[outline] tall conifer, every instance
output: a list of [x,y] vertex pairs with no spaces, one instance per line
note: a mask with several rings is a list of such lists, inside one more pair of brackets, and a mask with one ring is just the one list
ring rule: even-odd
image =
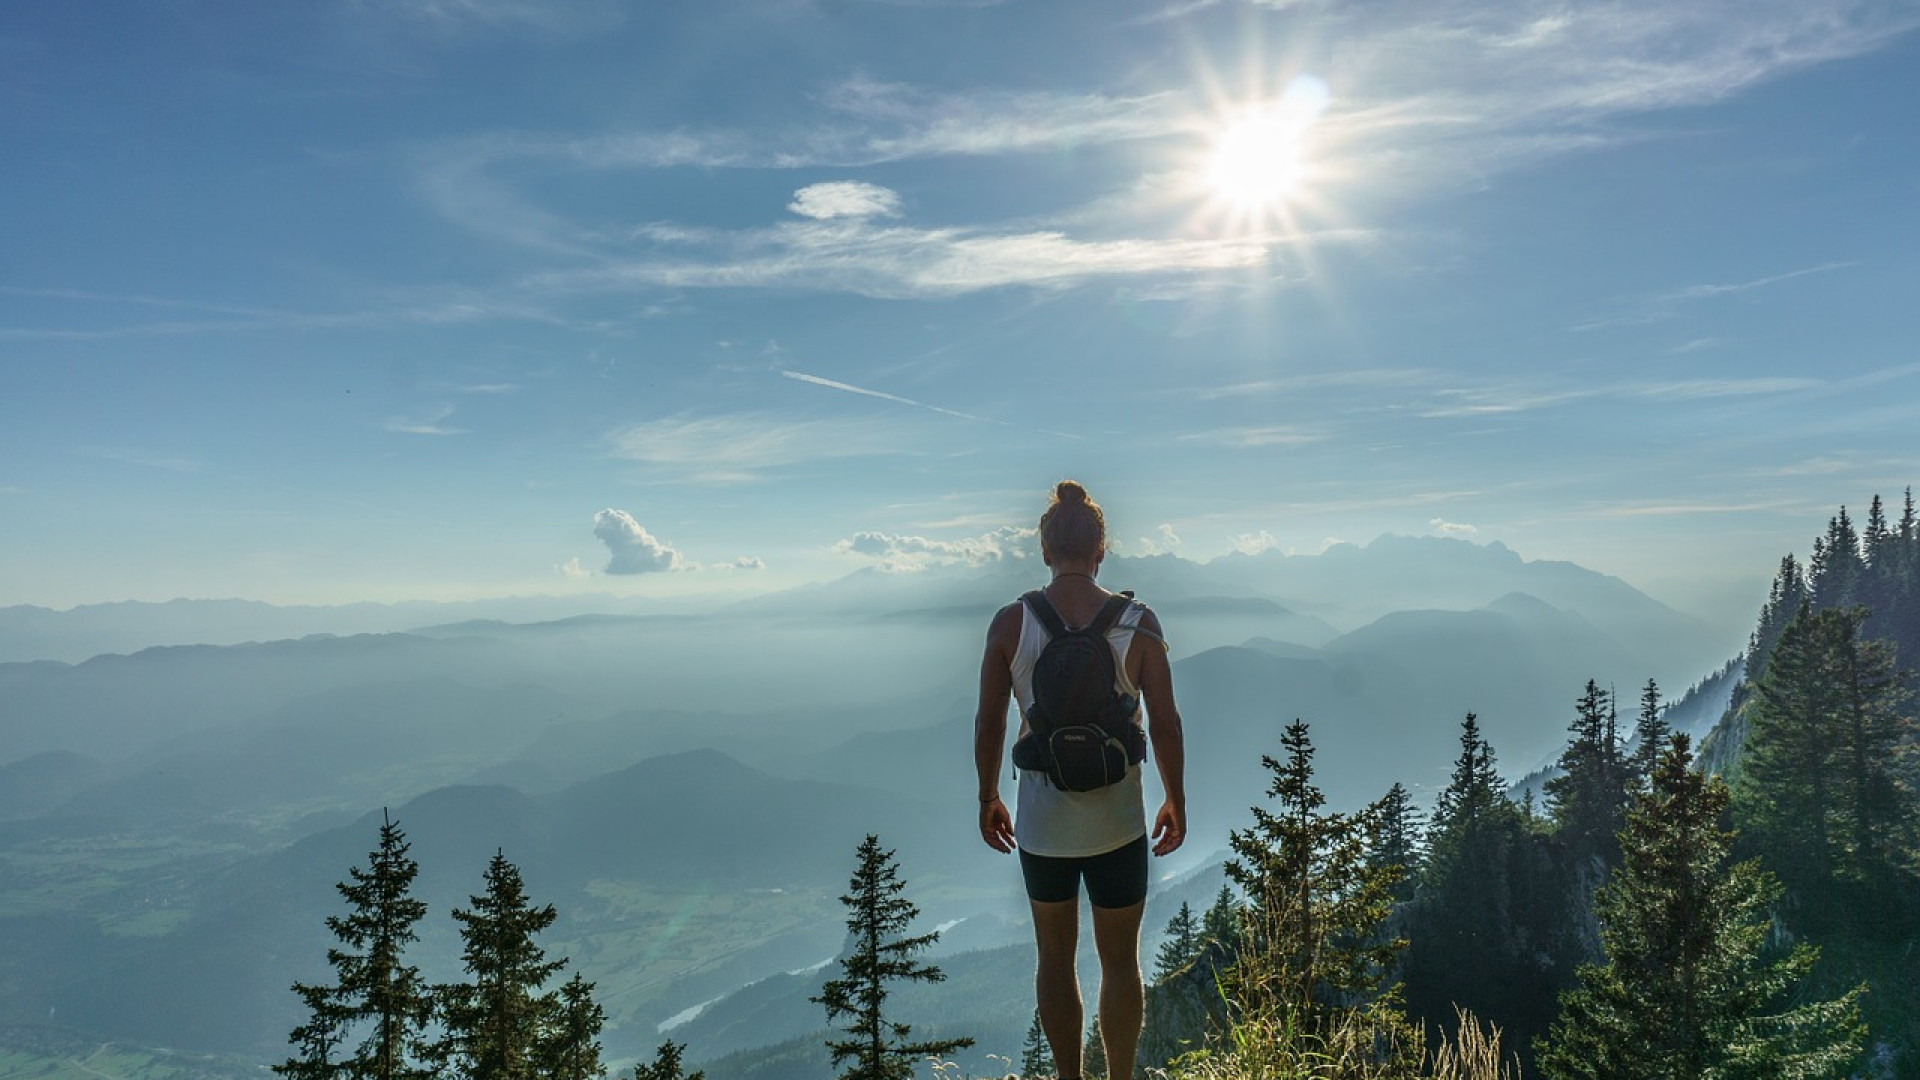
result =
[[915,957],[938,941],[938,933],[904,936],[919,910],[906,896],[892,850],[882,849],[876,835],[869,834],[857,850],[858,863],[841,902],[847,908],[851,950],[841,961],[843,976],[827,982],[812,1000],[825,1007],[829,1023],[843,1025],[849,1038],[827,1040],[835,1067],[846,1061],[852,1062],[840,1075],[843,1080],[911,1080],[916,1059],[972,1046],[972,1038],[910,1041],[911,1026],[886,1019],[885,1006],[890,984],[899,981],[944,981],[945,975],[938,967],[920,962]]
[[1642,691],[1640,709],[1635,728],[1636,744],[1629,766],[1629,771],[1634,783],[1643,787],[1650,780],[1659,756],[1664,750],[1670,728],[1664,718],[1659,688],[1655,680],[1650,678]]
[[[291,1040],[304,1047],[302,1056],[286,1063],[306,1062],[298,1072],[279,1071],[301,1080],[341,1074],[360,1080],[412,1080],[430,1075],[415,1059],[432,1007],[431,995],[417,967],[403,962],[404,949],[417,939],[416,926],[427,906],[410,894],[418,870],[402,828],[384,813],[377,847],[369,853],[367,868],[350,867],[348,880],[335,885],[348,907],[346,914],[327,917],[326,924],[340,943],[326,954],[337,975],[332,987],[294,985],[310,1012],[310,1022],[294,1032]],[[350,1054],[337,1055],[356,1029],[364,1033]],[[320,1068],[322,1048],[327,1059],[338,1056],[336,1073]]]
[[1325,811],[1323,793],[1313,784],[1313,750],[1307,725],[1297,720],[1286,728],[1282,740],[1283,758],[1262,757],[1273,778],[1267,793],[1274,806],[1253,806],[1254,826],[1229,834],[1234,857],[1227,865],[1228,873],[1247,895],[1246,935],[1226,979],[1242,1012],[1269,1017],[1303,1032],[1324,1033],[1335,1010],[1360,1018],[1380,1033],[1383,1047],[1393,1048],[1404,1035],[1396,997],[1384,984],[1407,942],[1381,934],[1403,867],[1370,865],[1367,850],[1380,831],[1377,812],[1349,815]]
[[1199,923],[1188,902],[1183,901],[1179,909],[1166,926],[1163,940],[1157,953],[1154,980],[1159,981],[1188,965],[1199,955],[1202,941]]
[[1893,762],[1910,722],[1902,714],[1910,697],[1887,642],[1860,639],[1864,608],[1819,610],[1805,604],[1782,634],[1757,685],[1738,782],[1738,809],[1754,843],[1791,887],[1821,889],[1831,880],[1888,886],[1911,842],[1915,818],[1914,796],[1893,776]]
[[519,869],[497,851],[484,875],[485,892],[471,897],[472,909],[453,911],[463,939],[463,961],[468,981],[438,988],[443,1037],[434,1054],[467,1080],[536,1080],[550,1042],[550,1029],[559,1012],[559,997],[543,987],[566,963],[565,959],[550,961],[534,939],[558,917],[553,905],[530,906]]
[[1617,735],[1611,692],[1600,688],[1590,679],[1576,705],[1576,716],[1569,729],[1572,736],[1557,762],[1561,774],[1546,781],[1543,786],[1557,834],[1575,859],[1597,857],[1610,864],[1617,856],[1617,834],[1624,820],[1628,783],[1626,764]]
[[1688,738],[1676,734],[1659,758],[1649,791],[1637,797],[1622,836],[1622,863],[1596,898],[1606,961],[1581,968],[1578,987],[1562,996],[1562,1013],[1539,1049],[1539,1065],[1546,1080],[1775,1080],[1784,1076],[1816,1080],[1844,1077],[1865,1039],[1855,990],[1835,1000],[1792,1005],[1788,996],[1813,965],[1816,951],[1804,944],[1782,958],[1767,956],[1770,913],[1780,888],[1755,862],[1727,865],[1731,836],[1720,825],[1729,798],[1725,784],[1692,771]]
[[1054,1070],[1051,1048],[1045,1037],[1037,1007],[1023,1045],[1021,1064],[1021,1075],[1024,1080],[1045,1080]]

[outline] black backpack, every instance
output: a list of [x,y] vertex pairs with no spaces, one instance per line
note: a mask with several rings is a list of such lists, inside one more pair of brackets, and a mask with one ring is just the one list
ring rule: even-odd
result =
[[1013,746],[1013,763],[1020,769],[1045,772],[1055,786],[1065,791],[1088,792],[1120,781],[1131,766],[1145,759],[1145,736],[1135,721],[1138,699],[1119,693],[1114,655],[1106,636],[1132,601],[1131,592],[1113,594],[1086,628],[1069,629],[1042,591],[1035,590],[1021,598],[1047,632],[1049,639],[1036,660],[1032,676],[1033,703],[1026,716],[1030,732]]

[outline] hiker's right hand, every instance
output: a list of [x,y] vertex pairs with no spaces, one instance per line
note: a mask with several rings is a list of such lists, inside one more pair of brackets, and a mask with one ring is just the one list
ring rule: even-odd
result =
[[997,798],[980,805],[979,825],[983,841],[994,850],[1004,853],[1010,853],[1015,850],[1013,824],[1009,810],[1001,799]]

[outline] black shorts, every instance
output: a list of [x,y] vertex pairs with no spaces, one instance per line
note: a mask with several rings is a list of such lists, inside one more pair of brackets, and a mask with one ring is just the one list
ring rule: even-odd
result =
[[1019,856],[1027,893],[1031,901],[1047,903],[1078,900],[1080,878],[1084,878],[1091,906],[1112,909],[1129,907],[1145,899],[1148,881],[1148,838],[1144,835],[1135,841],[1103,854],[1073,858],[1041,856],[1021,850]]

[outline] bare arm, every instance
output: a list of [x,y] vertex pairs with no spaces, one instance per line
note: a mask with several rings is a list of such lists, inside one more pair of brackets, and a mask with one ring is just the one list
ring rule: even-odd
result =
[[1011,662],[1018,643],[1022,616],[1017,603],[999,610],[990,626],[980,672],[979,701],[975,719],[974,748],[980,806],[980,827],[983,841],[996,850],[1010,853],[1014,848],[1011,814],[997,793],[1006,742],[1007,712],[1012,689]]
[[1136,636],[1128,659],[1138,658],[1138,668],[1133,674],[1144,699],[1148,717],[1148,734],[1165,797],[1152,828],[1155,855],[1166,855],[1179,848],[1186,837],[1183,725],[1175,704],[1170,665],[1158,616],[1148,609],[1138,624],[1150,637]]

